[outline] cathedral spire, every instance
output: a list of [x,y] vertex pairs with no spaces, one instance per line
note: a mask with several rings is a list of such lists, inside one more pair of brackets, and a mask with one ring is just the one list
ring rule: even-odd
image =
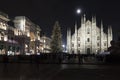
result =
[[110,26],[108,26],[108,36],[111,41],[112,39],[112,27]]
[[67,49],[68,53],[72,54],[71,53],[71,29],[69,27],[67,30]]
[[110,33],[112,39],[112,27],[110,25]]
[[103,51],[103,23],[101,19],[101,25],[100,32],[101,40],[100,38],[101,45],[100,48],[102,53]]
[[75,21],[75,31],[77,31],[77,21]]
[[94,19],[92,15],[92,17],[92,24]]
[[85,24],[86,21],[86,15],[84,13],[83,20]]
[[108,25],[108,35],[107,33],[108,37],[107,35],[108,39],[107,38],[108,41],[108,48],[110,45],[110,27]]
[[83,21],[83,16],[81,16],[81,26],[83,24],[84,20]]
[[110,46],[110,42],[113,38],[112,33],[112,27],[110,26],[108,26],[108,40],[107,38],[108,42],[108,48]]
[[75,22],[75,54],[77,54],[77,22]]
[[108,26],[108,35],[110,35],[110,26]]
[[103,31],[103,23],[101,19],[101,31]]
[[96,16],[94,16],[96,15],[92,16],[92,22],[95,23],[96,23]]

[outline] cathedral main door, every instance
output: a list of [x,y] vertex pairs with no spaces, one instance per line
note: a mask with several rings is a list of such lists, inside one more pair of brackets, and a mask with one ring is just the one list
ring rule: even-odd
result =
[[87,48],[87,54],[90,54],[90,48]]

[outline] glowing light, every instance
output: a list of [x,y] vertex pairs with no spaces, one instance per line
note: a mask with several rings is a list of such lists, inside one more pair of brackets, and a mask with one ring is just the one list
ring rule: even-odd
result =
[[6,55],[14,55],[14,52],[10,51],[6,52],[9,54]]
[[5,41],[7,41],[7,35],[5,35],[4,40]]
[[38,47],[37,45],[37,49],[40,49]]
[[26,53],[26,55],[30,55],[30,53]]
[[66,45],[62,45],[63,49],[65,46]]
[[81,12],[81,10],[79,9],[77,9],[77,14],[80,14]]
[[29,45],[25,44],[25,48],[29,47],[27,46]]
[[42,52],[44,48],[42,46]]
[[40,53],[37,53],[37,55],[40,55]]
[[44,39],[44,44],[46,42]]

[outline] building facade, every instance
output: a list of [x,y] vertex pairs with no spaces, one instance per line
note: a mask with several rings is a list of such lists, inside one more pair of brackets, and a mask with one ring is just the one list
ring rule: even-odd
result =
[[7,36],[8,32],[7,30],[8,28],[8,21],[10,20],[7,14],[6,14],[2,12],[0,12],[0,54],[5,54],[6,52],[7,42],[8,44],[7,39],[8,41],[8,34]]
[[109,26],[106,33],[105,33],[103,28],[103,24],[102,21],[100,27],[97,26],[96,17],[92,17],[92,18],[91,22],[90,20],[86,20],[86,16],[85,15],[81,17],[81,25],[78,29],[77,27],[77,23],[75,23],[75,30],[74,34],[71,35],[71,31],[69,28],[67,31],[67,49],[68,53],[73,54],[71,53],[78,54],[95,54],[106,51],[107,49],[110,45],[110,41],[111,41],[113,37],[112,34],[112,30],[111,26]]
[[[38,54],[44,51],[42,51],[43,48],[45,52],[49,52],[48,51],[44,49],[47,49],[45,48],[50,49],[49,47],[50,39],[46,37],[41,37],[40,39],[40,34],[41,30],[39,25],[38,27],[38,25],[33,23],[31,20],[24,16],[16,16],[13,21],[10,20],[7,14],[6,14],[2,12],[0,12],[0,55],[29,55]],[[12,26],[8,24],[8,22],[12,22],[13,24]],[[44,38],[44,42],[43,40]],[[42,48],[41,46],[42,44]]]
[[14,33],[15,31],[15,36],[18,37],[19,41],[20,44],[21,42],[21,51],[22,49],[21,53],[26,54],[30,54],[28,53],[33,54],[37,54],[40,50],[39,51],[40,45],[40,31],[41,31],[40,27],[32,22],[31,20],[24,16],[16,16],[14,20],[14,24],[15,28]]
[[43,36],[41,38],[41,52],[44,53],[50,53],[51,51],[50,45],[51,43],[51,39],[49,37]]

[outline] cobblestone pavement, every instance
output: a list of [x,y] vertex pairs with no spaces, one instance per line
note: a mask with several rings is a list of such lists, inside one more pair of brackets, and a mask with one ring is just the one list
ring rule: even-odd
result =
[[5,63],[0,63],[0,80],[89,80],[87,79],[92,80],[120,80],[120,65],[91,65],[89,64],[90,65],[70,64],[40,64],[24,63],[11,63],[3,64]]

